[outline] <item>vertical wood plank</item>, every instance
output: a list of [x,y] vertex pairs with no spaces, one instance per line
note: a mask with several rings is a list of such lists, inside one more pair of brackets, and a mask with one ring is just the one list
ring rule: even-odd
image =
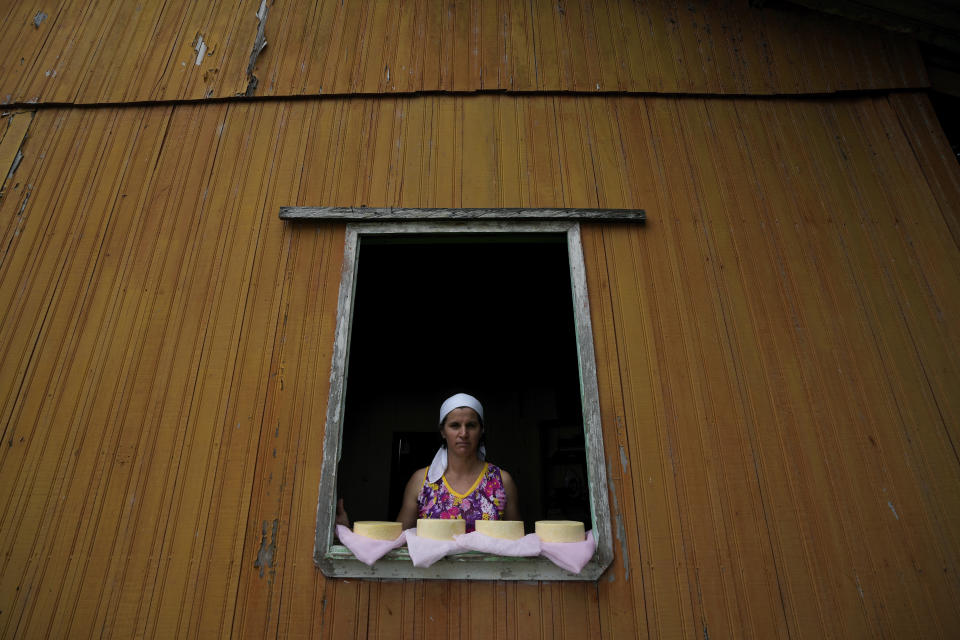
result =
[[922,171],[923,176],[930,188],[938,205],[938,209],[950,231],[955,245],[960,246],[960,171],[928,98],[920,93],[892,95],[888,98],[904,131],[904,135]]
[[614,562],[598,583],[601,625],[607,637],[617,637],[623,634],[647,637],[647,598],[645,590],[651,589],[649,581],[644,579],[648,563],[638,559],[642,543],[636,540],[641,533],[633,524],[632,506],[641,503],[634,495],[634,488],[628,476],[624,478],[627,467],[620,453],[626,451],[622,386],[614,325],[614,301],[610,286],[602,227],[586,224],[582,233],[595,347],[598,363],[598,382],[606,457],[614,540]]
[[467,207],[495,207],[500,201],[500,193],[497,160],[501,153],[499,137],[495,118],[498,99],[494,96],[480,96],[463,102],[463,136],[462,149],[463,165],[461,183],[462,187],[462,200]]

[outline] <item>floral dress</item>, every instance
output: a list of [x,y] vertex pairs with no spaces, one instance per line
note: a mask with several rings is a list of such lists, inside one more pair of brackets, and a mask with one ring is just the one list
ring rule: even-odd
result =
[[464,494],[457,493],[447,483],[444,475],[436,482],[429,482],[424,473],[424,483],[418,497],[418,517],[432,519],[466,519],[466,532],[474,531],[476,520],[502,520],[506,504],[506,496],[499,467],[486,463],[473,486]]

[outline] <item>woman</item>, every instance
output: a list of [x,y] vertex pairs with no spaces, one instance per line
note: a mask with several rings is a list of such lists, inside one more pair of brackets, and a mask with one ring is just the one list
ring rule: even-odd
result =
[[[417,518],[452,519],[465,519],[467,532],[473,531],[476,519],[509,520],[520,520],[516,485],[509,473],[485,461],[483,409],[479,401],[471,395],[461,393],[450,397],[441,405],[439,426],[441,445],[431,465],[415,471],[406,485],[401,509],[396,519],[407,529],[415,527]],[[336,519],[337,523],[349,526],[349,520],[342,499],[338,501]]]
[[407,529],[415,527],[417,518],[466,519],[466,532],[473,531],[476,519],[520,520],[516,486],[509,473],[485,461],[483,409],[479,401],[471,395],[461,393],[448,398],[440,408],[440,426],[441,445],[431,465],[414,472],[407,484],[401,509],[396,519]]

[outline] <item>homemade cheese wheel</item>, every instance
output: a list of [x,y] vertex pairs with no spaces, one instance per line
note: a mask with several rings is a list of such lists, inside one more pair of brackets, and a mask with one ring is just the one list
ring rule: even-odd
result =
[[514,521],[504,520],[500,521],[488,520],[475,520],[475,530],[479,533],[494,538],[510,540],[516,540],[524,537],[524,525],[522,521]]
[[454,535],[461,535],[465,533],[466,520],[458,519],[417,519],[417,536],[430,539],[439,540],[452,540]]
[[535,534],[544,542],[582,542],[585,538],[584,523],[576,521],[550,520],[544,520],[535,522]]
[[398,522],[380,521],[358,521],[354,523],[353,532],[359,535],[369,538],[379,540],[394,540],[400,536],[402,529],[402,523]]

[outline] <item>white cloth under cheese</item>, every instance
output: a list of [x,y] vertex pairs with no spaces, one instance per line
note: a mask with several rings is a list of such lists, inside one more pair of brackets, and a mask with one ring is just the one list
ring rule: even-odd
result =
[[451,554],[461,553],[465,550],[454,540],[437,540],[419,536],[414,529],[408,529],[405,534],[409,554],[414,567],[425,568],[430,566],[445,556]]
[[403,545],[406,537],[402,534],[391,540],[377,540],[355,533],[343,525],[336,525],[337,538],[361,561],[371,566],[380,558],[391,550]]
[[593,556],[596,550],[596,542],[591,531],[586,534],[585,540],[579,541],[562,543],[541,541],[540,546],[540,553],[558,566],[574,574],[579,574]]
[[535,534],[529,534],[517,539],[504,539],[487,536],[476,530],[475,531],[455,538],[457,544],[465,550],[477,551],[494,555],[521,557],[529,557],[538,555],[541,550],[541,543]]

